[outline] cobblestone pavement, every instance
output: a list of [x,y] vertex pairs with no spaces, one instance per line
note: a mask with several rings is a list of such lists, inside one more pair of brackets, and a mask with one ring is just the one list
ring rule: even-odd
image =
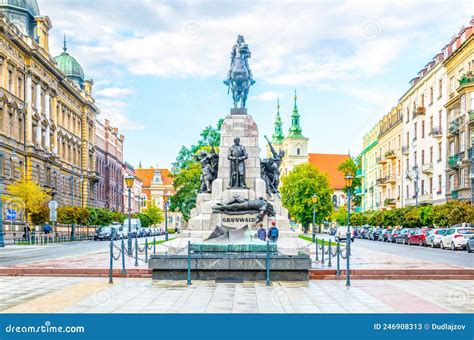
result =
[[474,284],[469,281],[399,281],[395,280],[387,281],[369,280],[353,281],[352,286],[348,289],[343,281],[314,281],[302,283],[274,282],[269,288],[262,282],[236,283],[220,283],[196,281],[189,287],[182,281],[166,281],[154,282],[149,279],[116,279],[114,284],[108,285],[106,278],[14,277],[1,277],[0,309],[2,313],[168,313],[452,313],[474,313]]

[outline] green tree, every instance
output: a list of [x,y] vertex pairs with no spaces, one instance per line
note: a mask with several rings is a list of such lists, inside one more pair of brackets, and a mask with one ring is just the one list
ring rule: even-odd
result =
[[[344,161],[338,166],[338,170],[345,174],[350,174],[353,178],[351,189],[351,197],[353,201],[352,204],[355,206],[360,206],[361,202],[361,196],[355,195],[355,190],[360,187],[362,183],[360,178],[357,177],[357,171],[361,169],[361,164],[360,157],[353,158],[351,157]],[[348,192],[348,188],[344,187],[343,191],[347,194]]]
[[433,224],[433,206],[431,205],[427,205],[425,206],[420,208],[420,212],[421,224],[424,226],[432,226]]
[[42,205],[36,212],[30,214],[30,218],[33,225],[39,225],[49,221],[49,209],[46,205]]
[[400,217],[397,211],[397,209],[392,209],[394,210],[388,210],[383,212],[383,216],[382,220],[383,222],[383,226],[388,227],[388,226],[393,227],[400,225],[401,222]]
[[403,220],[403,226],[406,227],[418,227],[422,226],[421,215],[421,211],[419,207],[405,207],[402,212]]
[[298,165],[286,176],[282,177],[281,195],[283,204],[288,210],[292,218],[299,222],[305,227],[312,223],[313,215],[313,209],[312,196],[316,195],[318,198],[316,205],[316,223],[320,224],[331,215],[333,208],[331,197],[332,191],[327,176],[319,171],[316,167],[308,163]]
[[162,222],[164,218],[163,211],[153,203],[149,202],[146,209],[145,208],[142,215],[146,215],[149,219],[151,225],[155,225],[160,223]]
[[134,218],[139,218],[142,227],[148,227],[152,225],[151,220],[149,216],[142,213],[138,213],[140,214],[136,214]]
[[94,225],[102,226],[106,226],[111,224],[112,222],[112,213],[108,209],[102,208],[98,208],[96,211],[97,215],[96,224]]
[[[340,206],[337,210],[333,210],[331,217],[331,220],[336,222],[340,225],[347,225],[348,219],[348,217],[347,206],[343,205],[345,206]],[[353,218],[351,214],[351,223],[352,225]]]
[[112,222],[116,222],[123,223],[124,219],[128,216],[127,215],[121,212],[117,211],[112,211],[111,214],[111,218]]

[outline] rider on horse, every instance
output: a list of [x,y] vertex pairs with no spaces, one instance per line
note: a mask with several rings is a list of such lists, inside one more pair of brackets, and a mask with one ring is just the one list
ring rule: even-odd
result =
[[251,85],[255,84],[251,70],[248,63],[248,58],[252,57],[248,46],[245,42],[243,35],[238,35],[237,42],[233,47],[231,54],[231,64],[227,75],[227,79],[223,83],[229,86],[231,79],[232,70],[234,66],[236,58],[241,58],[244,63],[247,69],[249,76],[250,83]]

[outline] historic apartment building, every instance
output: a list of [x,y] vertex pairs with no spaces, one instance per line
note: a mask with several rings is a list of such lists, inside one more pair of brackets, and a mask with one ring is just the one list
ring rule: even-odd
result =
[[[274,125],[274,131],[272,135],[272,145],[276,151],[284,150],[285,152],[281,167],[281,176],[287,175],[295,166],[309,162],[317,167],[320,171],[328,176],[329,183],[333,191],[332,200],[335,208],[342,206],[346,203],[347,198],[343,191],[345,185],[344,174],[337,169],[340,164],[350,157],[348,155],[316,153],[308,153],[308,147],[309,139],[304,137],[300,121],[300,116],[297,104],[297,97],[295,91],[293,108],[291,116],[291,125],[285,138],[283,131],[283,125],[280,112],[280,104],[278,99],[277,110]],[[267,146],[267,153],[270,157],[270,151]]]
[[106,119],[103,123],[96,121],[95,151],[96,163],[96,170],[100,178],[95,188],[96,194],[96,207],[106,208],[110,210],[124,212],[124,200],[123,196],[124,192],[124,169],[123,150],[124,136],[118,132],[118,128],[111,126],[110,121]]
[[98,180],[96,172],[94,152],[95,121],[99,111],[92,96],[93,81],[85,79],[83,70],[78,62],[68,53],[66,43],[61,54],[53,59],[49,52],[49,31],[52,27],[49,17],[41,15],[36,0],[9,1],[0,2],[0,154],[3,160],[1,172],[6,184],[20,177],[21,171],[25,171],[27,175],[44,187],[49,188],[60,204],[75,205],[94,205],[93,198],[94,187]]
[[130,176],[134,178],[133,186],[131,189],[131,196],[130,207],[131,213],[139,213],[146,208],[147,200],[147,196],[142,192],[143,182],[137,175],[135,169],[132,165],[127,162],[125,162],[123,166],[123,202],[124,212],[128,213],[128,200],[129,194],[128,189],[125,182],[125,178]]
[[[472,200],[474,173],[473,165],[474,119],[474,56],[473,19],[468,27],[462,27],[458,34],[410,81],[410,87],[400,99],[396,107],[399,120],[396,134],[391,133],[391,143],[389,148],[381,146],[384,138],[380,133],[375,140],[373,129],[383,131],[382,120],[364,136],[364,149],[361,154],[363,183],[360,191],[364,196],[362,210],[366,210],[415,205],[439,204],[451,199]],[[370,204],[370,190],[373,179],[373,166],[370,155],[376,152],[379,187],[380,202],[393,203],[392,198],[396,198],[396,204],[376,204]],[[391,187],[389,193],[386,176],[394,174],[394,168],[396,177],[395,187]],[[401,128],[401,142],[400,155],[396,150],[393,156],[389,149],[400,143],[397,136]],[[385,161],[390,154],[391,162]]]
[[357,174],[357,177],[361,178],[361,187],[356,189],[355,194],[361,196],[361,211],[374,210],[380,206],[379,194],[377,185],[378,171],[377,154],[378,138],[380,130],[379,122],[364,136],[363,143],[363,149],[360,155],[361,167]]

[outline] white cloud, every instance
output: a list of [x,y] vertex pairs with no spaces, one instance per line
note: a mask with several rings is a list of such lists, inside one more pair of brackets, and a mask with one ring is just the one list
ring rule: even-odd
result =
[[113,125],[123,130],[128,130],[143,129],[143,126],[129,119],[126,114],[127,107],[127,103],[123,101],[104,98],[99,97],[96,101],[101,113],[98,118],[102,121],[106,118],[111,121]]
[[119,98],[123,97],[127,97],[134,94],[134,90],[129,88],[111,87],[110,88],[106,88],[96,91],[95,94],[96,97],[101,97],[114,98],[119,97]]
[[280,97],[281,96],[280,93],[272,91],[268,91],[266,92],[250,96],[251,99],[254,99],[264,101],[273,101]]

